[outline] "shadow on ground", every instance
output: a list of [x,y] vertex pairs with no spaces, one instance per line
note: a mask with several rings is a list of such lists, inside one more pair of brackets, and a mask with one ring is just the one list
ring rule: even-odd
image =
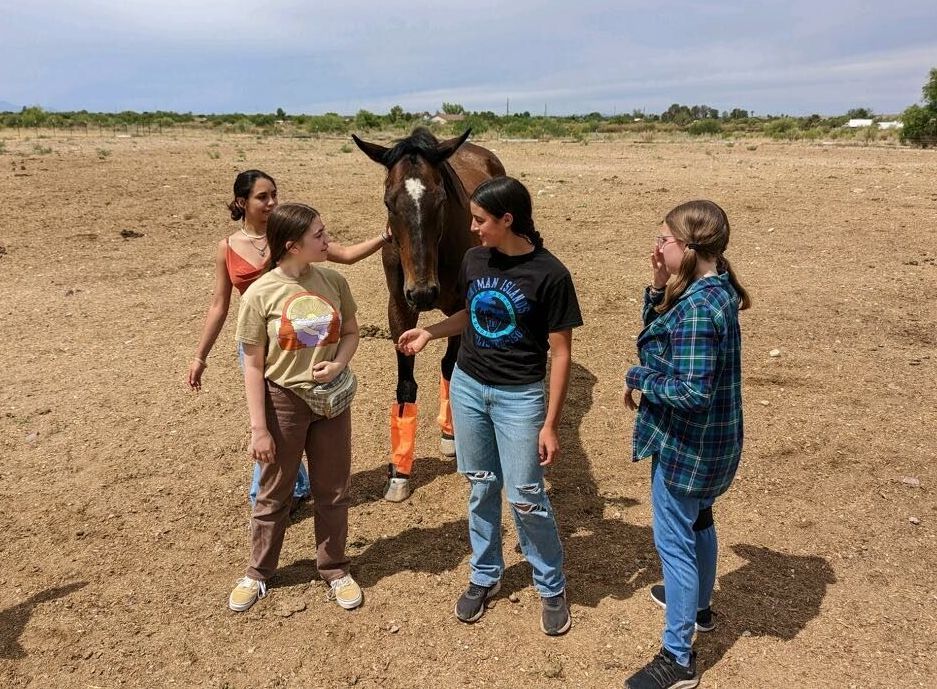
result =
[[0,612],[0,659],[16,659],[25,657],[27,654],[20,644],[19,640],[35,609],[38,605],[66,596],[73,592],[86,586],[88,582],[77,582],[66,585],[51,588],[33,595],[25,601]]

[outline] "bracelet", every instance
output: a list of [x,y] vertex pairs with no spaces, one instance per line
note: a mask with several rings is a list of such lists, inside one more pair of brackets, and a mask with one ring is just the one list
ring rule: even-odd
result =
[[196,356],[192,358],[194,359],[193,360],[201,364],[203,367],[207,368],[208,366],[207,362],[203,359],[197,356]]
[[383,242],[387,244],[391,244],[392,242],[391,236],[384,230],[379,235]]
[[666,285],[663,287],[659,288],[653,285],[649,285],[648,288],[651,293],[660,294],[658,293],[663,293],[666,289]]

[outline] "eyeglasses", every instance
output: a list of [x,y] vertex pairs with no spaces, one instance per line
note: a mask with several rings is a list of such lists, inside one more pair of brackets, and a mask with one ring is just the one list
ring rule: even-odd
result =
[[657,235],[656,240],[656,246],[661,249],[667,242],[672,240],[675,241],[679,241],[677,238],[671,235]]

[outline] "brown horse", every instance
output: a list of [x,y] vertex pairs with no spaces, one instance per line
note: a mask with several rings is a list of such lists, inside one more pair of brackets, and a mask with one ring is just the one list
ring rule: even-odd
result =
[[[387,169],[383,195],[394,242],[383,249],[382,260],[389,293],[388,316],[391,335],[395,342],[401,333],[415,326],[420,312],[438,308],[450,316],[465,307],[465,295],[459,292],[457,282],[463,256],[468,248],[479,242],[470,230],[469,197],[476,187],[487,178],[504,174],[504,167],[493,153],[477,145],[466,143],[470,130],[459,137],[440,142],[426,127],[417,127],[410,135],[389,148],[364,141],[353,135],[354,141],[367,156]],[[409,477],[412,468],[416,421],[417,384],[414,377],[414,357],[397,353],[398,378],[395,403],[391,411],[392,458],[385,498],[392,501],[404,500],[410,494]],[[439,422],[442,430],[440,452],[452,457],[455,452],[448,401],[448,385],[458,353],[460,337],[449,338],[441,369]]]

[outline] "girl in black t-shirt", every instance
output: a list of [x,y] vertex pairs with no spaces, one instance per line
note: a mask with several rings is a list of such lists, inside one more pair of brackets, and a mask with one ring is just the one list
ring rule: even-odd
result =
[[[454,607],[457,618],[464,622],[475,622],[484,614],[486,601],[498,592],[504,569],[501,539],[501,490],[505,488],[524,555],[533,570],[533,580],[542,600],[541,629],[548,635],[564,634],[572,624],[564,591],[563,552],[551,504],[544,489],[543,468],[554,462],[559,450],[557,428],[568,385],[571,356],[571,330],[583,323],[570,273],[545,247],[533,224],[530,193],[518,180],[499,176],[481,184],[471,197],[472,228],[483,244],[466,252],[459,279],[466,296],[466,308],[431,327],[408,330],[399,337],[398,347],[405,355],[415,355],[432,339],[461,335],[461,346],[450,386],[458,468],[470,481],[469,533],[472,550],[470,583]],[[552,357],[548,404],[544,386],[548,350]]]

